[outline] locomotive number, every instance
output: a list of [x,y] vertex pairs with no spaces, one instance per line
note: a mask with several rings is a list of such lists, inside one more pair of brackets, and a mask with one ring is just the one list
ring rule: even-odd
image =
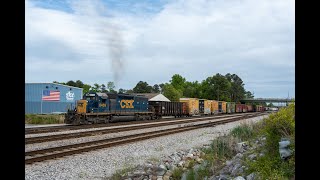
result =
[[99,103],[99,107],[106,107],[106,104],[105,103],[101,103],[100,105]]
[[120,104],[121,108],[134,108],[133,104],[134,100],[124,100],[124,99],[120,101]]

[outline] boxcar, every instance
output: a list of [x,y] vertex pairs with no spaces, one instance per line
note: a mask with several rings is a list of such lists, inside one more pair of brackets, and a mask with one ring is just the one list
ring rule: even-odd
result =
[[236,104],[235,108],[236,106],[236,113],[242,113],[243,111],[243,104]]
[[204,99],[199,99],[199,113],[202,114],[206,115],[211,114],[211,104],[210,100]]
[[226,110],[228,114],[235,113],[235,103],[233,102],[227,102],[226,107],[227,110]]
[[199,99],[195,98],[180,98],[180,102],[184,102],[186,103],[188,108],[187,107],[187,112],[188,116],[197,115],[199,114]]
[[248,112],[248,106],[244,104],[243,103],[243,108],[242,112]]
[[265,108],[261,105],[254,105],[253,107],[255,112],[261,112],[265,110]]
[[253,112],[254,110],[252,105],[246,105],[247,107],[247,111],[249,112]]
[[211,100],[211,114],[218,114],[219,112],[218,101],[214,100]]
[[205,100],[204,103],[204,114],[206,115],[211,114],[211,104],[210,100]]
[[226,102],[224,101],[220,101],[221,103],[221,111],[220,112],[222,113],[226,113],[227,112],[226,107]]
[[204,114],[204,105],[205,99],[199,99],[199,112],[200,114]]

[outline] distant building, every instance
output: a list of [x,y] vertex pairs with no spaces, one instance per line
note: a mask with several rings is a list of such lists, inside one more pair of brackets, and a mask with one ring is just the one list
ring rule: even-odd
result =
[[54,83],[25,83],[25,114],[38,114],[57,113],[61,113],[66,112],[68,108],[74,108],[77,100],[82,99],[83,93],[83,89],[81,88],[65,85]]
[[166,97],[163,95],[159,93],[132,93],[135,95],[142,95],[148,98],[149,101],[163,101],[170,102],[170,100]]

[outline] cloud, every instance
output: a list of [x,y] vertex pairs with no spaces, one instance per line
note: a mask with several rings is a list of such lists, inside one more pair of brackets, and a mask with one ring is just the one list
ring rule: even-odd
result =
[[[119,76],[118,86],[126,89],[133,88],[138,81],[146,81],[151,84],[168,82],[173,74],[181,74],[189,81],[202,80],[217,73],[235,73],[244,80],[246,89],[255,92],[256,97],[287,95],[288,90],[294,97],[295,40],[294,1],[289,0],[279,1],[271,0],[265,1],[241,0],[221,1],[196,0],[180,1],[165,1],[155,4],[145,1],[138,3],[131,3],[131,1],[115,1],[111,4],[100,1],[68,1],[68,7],[73,11],[65,11],[58,8],[45,8],[35,5],[34,1],[26,1],[26,81],[66,81],[79,79],[87,83],[105,83],[109,81],[114,81],[114,76]],[[122,43],[118,49],[122,52],[120,57],[123,65],[122,69],[115,74],[115,66],[112,66],[110,40],[114,31],[118,32]],[[49,67],[47,71],[41,70]],[[41,74],[46,72],[45,77]]]

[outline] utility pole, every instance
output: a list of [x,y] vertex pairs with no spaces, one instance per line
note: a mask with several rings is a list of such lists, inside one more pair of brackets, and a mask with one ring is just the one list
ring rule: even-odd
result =
[[42,113],[42,105],[43,99],[42,101],[43,97],[43,89],[41,92],[41,115]]
[[218,87],[218,102],[219,100],[219,85]]

